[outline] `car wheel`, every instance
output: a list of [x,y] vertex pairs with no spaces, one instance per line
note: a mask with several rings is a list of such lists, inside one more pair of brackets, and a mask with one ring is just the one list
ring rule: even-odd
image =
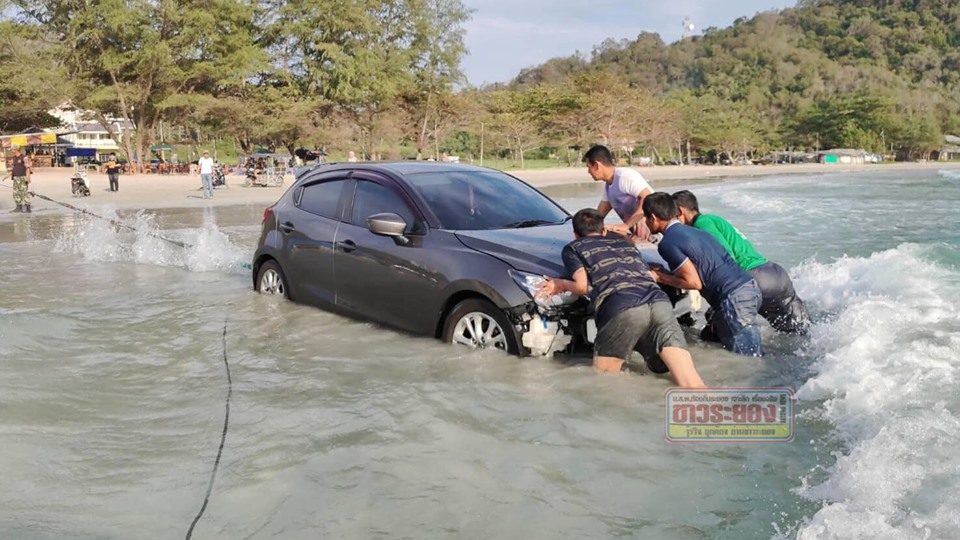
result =
[[460,302],[449,313],[445,321],[443,336],[445,342],[463,345],[475,349],[496,348],[512,354],[519,354],[519,341],[516,331],[502,311],[489,301],[477,298],[472,298]]
[[275,295],[282,296],[288,300],[290,297],[286,279],[280,266],[275,260],[268,260],[262,264],[258,272],[256,283],[256,291],[262,294]]

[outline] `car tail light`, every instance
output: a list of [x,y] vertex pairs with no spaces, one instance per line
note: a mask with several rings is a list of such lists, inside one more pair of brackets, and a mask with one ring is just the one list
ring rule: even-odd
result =
[[262,223],[265,223],[272,217],[273,213],[272,207],[267,207],[269,208],[265,208],[263,212]]

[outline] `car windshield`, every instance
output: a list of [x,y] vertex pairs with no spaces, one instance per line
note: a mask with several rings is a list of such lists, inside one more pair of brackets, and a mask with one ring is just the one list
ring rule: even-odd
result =
[[495,171],[448,171],[409,174],[405,177],[420,193],[440,221],[443,228],[454,230],[482,230],[529,227],[538,225],[563,223],[569,217],[563,210],[536,190],[508,175]]

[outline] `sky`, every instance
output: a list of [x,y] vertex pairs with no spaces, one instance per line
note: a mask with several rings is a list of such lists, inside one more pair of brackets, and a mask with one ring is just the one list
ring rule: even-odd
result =
[[536,66],[553,57],[570,55],[579,51],[587,54],[606,38],[635,39],[642,31],[657,32],[668,44],[681,38],[683,20],[687,16],[696,27],[696,33],[707,27],[725,27],[741,16],[751,17],[758,12],[795,6],[797,0],[463,0],[464,5],[472,11],[472,17],[465,25],[465,42],[469,50],[461,65],[471,85],[509,81],[525,68]]

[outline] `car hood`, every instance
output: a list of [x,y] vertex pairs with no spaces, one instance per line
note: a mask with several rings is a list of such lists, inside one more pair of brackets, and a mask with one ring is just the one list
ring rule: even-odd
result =
[[462,243],[471,248],[502,260],[517,270],[552,276],[565,276],[565,271],[561,255],[563,247],[574,239],[572,229],[569,223],[555,225],[548,225],[515,229],[481,230],[477,231],[458,231],[454,233]]
[[[548,225],[528,228],[472,231],[459,231],[455,233],[461,242],[471,248],[498,258],[513,266],[517,270],[551,276],[568,277],[562,261],[562,248],[574,239],[572,229],[569,223],[559,225]],[[653,244],[646,244],[639,248],[641,259],[648,264],[656,264],[666,268],[668,264],[664,261]]]

